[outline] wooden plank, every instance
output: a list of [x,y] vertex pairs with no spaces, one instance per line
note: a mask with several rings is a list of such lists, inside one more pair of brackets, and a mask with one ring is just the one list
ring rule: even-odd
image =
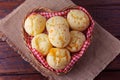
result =
[[7,73],[17,73],[15,72],[20,73],[37,73],[37,71],[28,63],[21,58],[20,55],[19,56],[16,52],[12,51],[14,50],[12,49],[8,46],[6,42],[0,42],[0,74]]
[[98,75],[100,76],[98,76],[93,80],[120,80],[120,71],[112,71],[108,72],[103,72]]
[[26,62],[22,59],[20,58],[22,57],[12,57],[8,58],[0,59],[0,74],[9,73],[24,73],[22,74],[27,73],[37,73],[37,72],[34,68],[29,65],[30,64]]
[[87,6],[107,6],[105,5],[109,6],[114,5],[119,5],[120,4],[120,0],[98,0],[100,1],[96,0],[89,0],[91,1],[83,0],[71,0],[78,5]]
[[[33,80],[34,76],[36,79],[37,80],[45,80],[43,76],[39,73],[28,63],[21,58],[20,55],[19,55],[15,52],[8,46],[6,42],[2,42],[1,40],[0,45],[0,80],[9,80],[7,79],[12,80],[22,80],[20,79],[29,80]],[[34,74],[36,75],[33,75]]]
[[105,70],[108,71],[106,70],[110,71],[108,70],[113,70],[118,71],[116,70],[120,71],[120,55],[118,56],[109,64]]
[[[4,76],[0,75],[0,80],[9,80],[7,79],[12,80],[22,80],[20,79],[24,80],[22,79],[27,80],[34,80],[32,79],[39,80],[47,80],[47,78],[45,78],[42,76],[40,75],[42,74],[36,73],[32,74],[34,73],[30,73],[28,74],[23,74],[25,75],[19,74],[6,74],[2,75]],[[114,72],[105,72],[99,73],[101,74],[94,79],[95,80],[120,80],[120,72],[116,72],[118,71]]]
[[9,46],[6,42],[0,42],[0,59],[2,59],[10,57],[15,57],[20,56],[14,52]]
[[6,16],[8,14],[14,10],[12,9],[14,9],[22,3],[25,1],[23,0],[0,0],[0,18],[2,18]]
[[[0,76],[0,80],[47,80],[49,79],[45,78],[39,74],[38,73],[36,74],[23,74],[25,75],[19,74],[15,74],[17,75],[13,74],[15,75],[10,74],[2,76]],[[94,79],[95,80],[120,80],[120,72],[101,72],[103,73],[99,73],[101,74]]]
[[120,21],[119,23],[120,15],[119,17],[120,12],[119,8],[120,10],[120,5],[119,7],[117,6],[111,6],[109,7],[105,6],[103,7],[86,7],[92,15],[95,20],[103,27],[108,31],[114,35],[115,36],[120,36],[120,29],[119,25],[120,27]]
[[23,74],[25,75],[21,74],[15,74],[17,75],[13,74],[6,74],[5,76],[5,74],[2,76],[0,76],[0,80],[49,80],[41,75],[42,74],[36,73],[38,74]]
[[7,1],[3,0],[5,1],[0,1],[0,5],[2,6],[6,6],[5,7],[1,7],[1,9],[10,9],[14,8],[15,5],[16,7],[24,1],[25,0],[9,0]]

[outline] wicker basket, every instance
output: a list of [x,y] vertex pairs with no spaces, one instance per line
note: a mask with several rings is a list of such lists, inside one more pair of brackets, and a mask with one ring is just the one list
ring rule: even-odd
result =
[[72,9],[76,9],[84,11],[89,17],[90,19],[90,24],[86,31],[84,31],[86,38],[86,40],[83,45],[79,52],[75,53],[71,56],[71,60],[70,62],[64,69],[60,70],[55,70],[48,65],[45,59],[42,55],[39,54],[39,52],[31,47],[31,40],[33,37],[28,35],[25,31],[23,27],[22,31],[23,29],[23,37],[25,41],[26,47],[28,47],[30,50],[32,52],[27,54],[35,55],[34,56],[39,62],[43,68],[43,71],[46,71],[46,69],[51,72],[55,73],[56,74],[60,74],[69,72],[73,67],[74,65],[81,57],[83,55],[90,44],[92,34],[94,26],[94,22],[92,18],[88,12],[83,8],[79,6],[71,6],[73,7],[69,7],[64,9],[60,11],[53,11],[47,8],[44,8],[42,7],[34,9],[29,13],[27,15],[25,18],[25,19],[32,13],[38,13],[47,18],[48,20],[50,17],[57,16],[62,16],[66,18],[67,13]]

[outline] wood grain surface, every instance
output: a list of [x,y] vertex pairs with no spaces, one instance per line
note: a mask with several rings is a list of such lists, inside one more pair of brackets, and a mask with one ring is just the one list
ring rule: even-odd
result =
[[[9,47],[7,43],[1,40],[0,41],[0,80],[35,80],[47,80],[47,78],[45,78],[32,67],[31,66],[30,64],[26,62],[15,52]],[[91,1],[85,0],[73,0],[73,2],[86,8],[91,14],[96,21],[108,31],[112,34],[117,38],[120,40],[120,0],[89,0]],[[96,80],[120,80],[120,55],[116,57],[116,59],[109,64],[105,70],[98,75],[95,79]],[[0,19],[4,18],[7,15],[12,11],[18,6],[25,1],[23,0],[0,0]]]

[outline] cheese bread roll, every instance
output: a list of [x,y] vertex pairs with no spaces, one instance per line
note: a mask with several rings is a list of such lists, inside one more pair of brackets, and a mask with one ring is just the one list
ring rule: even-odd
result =
[[46,24],[46,28],[48,32],[49,32],[52,27],[55,27],[59,25],[60,26],[70,27],[69,26],[69,25],[67,21],[64,17],[58,16],[53,16],[55,17],[51,17],[51,18],[47,20]]
[[46,59],[49,65],[50,66],[55,69],[62,69],[66,67],[66,66],[70,61],[71,57],[69,51],[67,49],[54,48],[50,49],[50,52],[49,52]]
[[29,35],[34,36],[38,34],[39,34],[44,31],[46,23],[46,18],[42,16],[41,15],[36,13],[37,14],[33,14],[29,15],[25,21],[24,26],[25,31],[29,34]]
[[71,40],[68,46],[67,45],[67,49],[71,52],[78,52],[81,48],[86,39],[84,34],[82,32],[76,31],[72,31],[70,32],[71,36]]
[[38,51],[44,56],[48,54],[49,51],[52,47],[51,43],[50,43],[47,35],[43,33],[42,33],[38,35],[37,35],[33,38],[31,42],[32,48],[34,48]]
[[59,48],[63,48],[67,46],[69,44],[70,40],[70,35],[69,28],[64,26],[58,26],[51,28],[51,30],[49,32],[48,36],[50,41],[52,45]]
[[55,16],[51,18],[47,21],[46,26],[48,33],[49,39],[52,45],[59,48],[63,48],[63,47],[67,46],[70,41],[70,37],[69,26],[66,19],[63,17],[59,16]]
[[83,31],[88,28],[89,24],[90,24],[90,20],[87,14],[81,10],[72,10],[68,13],[67,18],[68,22],[70,25],[70,27],[74,30]]

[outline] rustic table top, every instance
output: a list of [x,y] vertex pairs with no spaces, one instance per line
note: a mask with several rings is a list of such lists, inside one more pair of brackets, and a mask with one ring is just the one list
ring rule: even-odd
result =
[[[13,49],[8,46],[8,44],[0,39],[0,80],[35,80],[47,80],[47,78],[45,78],[39,73],[28,63],[23,60],[17,53],[13,51]],[[88,10],[96,21],[104,28],[112,34],[117,38],[120,40],[120,0],[93,0],[89,1],[85,0],[73,0],[74,2],[75,3],[84,7]],[[96,80],[120,80],[120,55],[116,57],[117,58],[113,60],[95,79]],[[18,6],[25,1],[23,0],[0,0],[0,19],[4,18],[7,15],[12,11]]]

